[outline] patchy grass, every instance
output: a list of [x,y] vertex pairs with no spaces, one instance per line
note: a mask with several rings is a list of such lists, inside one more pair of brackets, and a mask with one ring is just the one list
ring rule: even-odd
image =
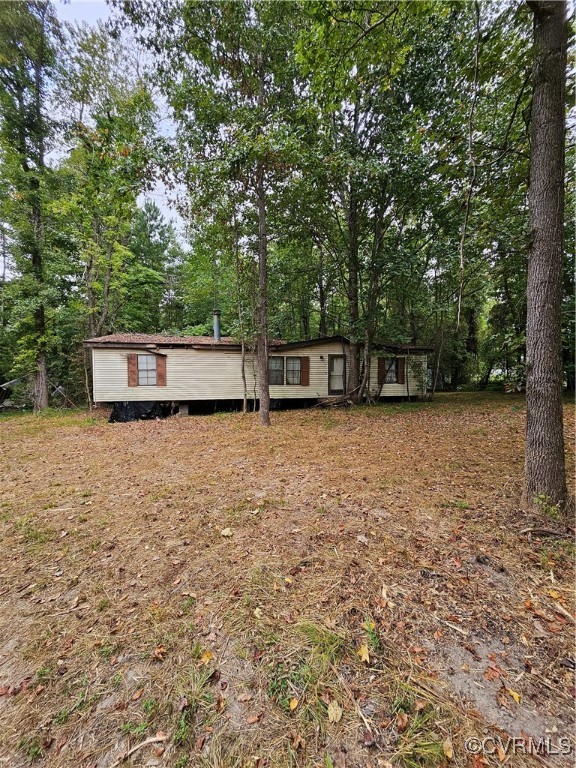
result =
[[[557,740],[572,734],[573,653],[572,538],[541,533],[560,524],[548,507],[528,518],[520,506],[525,408],[522,396],[463,393],[438,397],[435,402],[275,413],[270,429],[261,429],[254,415],[228,414],[109,426],[102,415],[68,411],[0,418],[3,470],[0,525],[3,547],[0,587],[0,753],[15,768],[32,763],[53,768],[80,766],[106,768],[149,738],[157,739],[134,752],[125,765],[214,768],[352,768],[454,766],[529,765],[542,760],[521,754],[468,754],[464,747],[466,737],[527,736]],[[567,446],[573,446],[573,407],[567,403]],[[548,756],[547,761],[569,764],[569,756]]]

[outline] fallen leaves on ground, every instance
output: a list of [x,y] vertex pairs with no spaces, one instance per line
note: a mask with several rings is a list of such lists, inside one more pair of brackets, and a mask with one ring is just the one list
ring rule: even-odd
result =
[[[437,402],[330,411],[275,412],[270,430],[261,429],[254,415],[233,414],[115,425],[81,414],[38,418],[27,416],[0,420],[3,462],[0,532],[5,549],[0,571],[0,732],[12,765],[26,761],[25,739],[37,737],[45,768],[111,763],[122,748],[160,727],[167,735],[166,754],[200,751],[214,762],[220,733],[232,748],[257,743],[260,766],[294,749],[302,764],[324,764],[327,752],[350,765],[378,764],[372,753],[399,738],[408,750],[422,719],[431,725],[424,733],[447,760],[458,760],[461,729],[475,723],[498,723],[499,713],[521,720],[525,711],[560,729],[571,714],[573,612],[570,540],[547,540],[521,530],[551,527],[544,519],[528,519],[520,509],[525,411],[522,397],[462,394],[438,397]],[[335,743],[323,751],[307,716],[328,719]],[[573,406],[568,406],[567,435],[569,476],[573,476]],[[481,691],[479,698],[463,708],[464,691]],[[470,768],[488,765],[482,756],[470,756]],[[311,669],[322,669],[321,681],[306,681]]]
[[336,700],[331,700],[329,704],[327,709],[329,722],[334,723],[339,722],[342,717],[343,712],[342,708]]
[[370,663],[370,657],[367,644],[363,642],[360,646],[358,650],[357,649],[357,654],[361,660],[366,663]]

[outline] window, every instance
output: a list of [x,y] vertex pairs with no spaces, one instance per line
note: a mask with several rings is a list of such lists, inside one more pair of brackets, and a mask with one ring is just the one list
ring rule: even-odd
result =
[[161,352],[154,354],[127,354],[127,381],[128,387],[149,386],[166,387],[166,364],[167,356]]
[[284,358],[279,356],[274,356],[269,358],[269,385],[284,385]]
[[385,359],[385,369],[386,371],[384,384],[389,384],[398,383],[398,362],[396,358],[391,359]]
[[286,385],[301,385],[301,357],[286,357]]
[[298,356],[273,356],[269,358],[269,385],[292,385],[309,387],[310,383],[310,358],[306,356],[302,357]]
[[156,386],[157,382],[157,372],[156,357],[153,355],[139,355],[137,356],[138,360],[138,386]]
[[396,384],[405,385],[405,380],[406,358],[402,356],[400,357],[378,357],[378,387],[388,384]]

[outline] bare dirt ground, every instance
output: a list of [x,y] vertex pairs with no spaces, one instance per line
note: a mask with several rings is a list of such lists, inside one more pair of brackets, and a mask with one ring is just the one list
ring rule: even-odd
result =
[[[2,469],[0,512],[0,766],[18,768],[31,762],[48,767],[170,766],[373,768],[395,766],[571,765],[574,753],[573,543],[571,537],[547,533],[564,530],[550,508],[528,518],[520,509],[525,409],[521,396],[460,394],[439,397],[436,402],[324,411],[314,410],[275,413],[270,429],[260,428],[254,415],[230,414],[108,425],[104,414],[66,413],[0,419]],[[569,474],[573,477],[573,406],[566,405]]]

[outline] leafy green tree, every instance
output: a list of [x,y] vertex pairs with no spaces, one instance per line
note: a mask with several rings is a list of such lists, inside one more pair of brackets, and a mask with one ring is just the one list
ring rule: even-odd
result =
[[21,349],[20,364],[23,372],[33,374],[33,407],[37,411],[48,406],[47,358],[50,348],[52,330],[50,325],[49,310],[52,296],[49,275],[49,231],[46,208],[51,195],[52,173],[46,162],[55,125],[48,115],[48,91],[53,77],[59,28],[51,3],[26,0],[26,2],[3,2],[0,18],[0,103],[1,110],[0,139],[3,156],[3,167],[7,181],[3,191],[6,196],[3,207],[5,219],[14,243],[13,251],[16,269],[20,275],[18,305],[21,328],[20,339]]
[[122,283],[123,300],[116,322],[117,327],[125,331],[141,333],[158,333],[165,329],[181,326],[185,321],[178,303],[181,299],[182,263],[183,256],[172,225],[166,222],[158,206],[153,202],[146,200],[143,207],[137,209],[134,213],[127,249],[129,253],[126,258]]
[[339,293],[348,308],[345,329],[353,344],[349,387],[361,397],[367,383],[368,366],[364,365],[364,378],[360,378],[359,344],[362,340],[366,357],[374,341],[425,341],[430,332],[418,314],[439,317],[440,296],[434,296],[435,307],[425,298],[435,293],[429,276],[433,273],[437,295],[438,275],[447,276],[447,295],[454,293],[454,264],[444,264],[458,236],[459,222],[456,216],[458,190],[453,178],[440,174],[441,165],[448,166],[449,147],[443,145],[448,116],[461,101],[452,65],[458,53],[454,32],[470,23],[465,8],[419,4],[375,3],[359,8],[341,3],[311,3],[302,8],[311,18],[301,33],[301,58],[310,73],[321,139],[310,151],[314,157],[307,166],[311,185],[318,189],[318,202],[309,226],[332,256],[337,267]]
[[82,268],[80,284],[86,299],[88,333],[91,337],[100,335],[115,327],[125,297],[129,275],[126,268],[132,259],[129,244],[132,221],[137,209],[137,196],[151,180],[151,165],[147,134],[152,128],[151,115],[154,107],[146,88],[139,88],[120,102],[108,105],[105,113],[94,115],[94,128],[80,123],[76,129],[77,141],[65,164],[70,192],[60,200],[58,213],[69,237],[75,244]]
[[63,26],[63,42],[56,71],[57,85],[53,99],[65,122],[72,132],[77,125],[94,126],[94,115],[105,113],[111,103],[122,101],[127,95],[137,89],[144,73],[138,58],[138,48],[131,44],[120,34],[112,31],[110,26],[98,20],[93,26],[84,23],[68,23]]

